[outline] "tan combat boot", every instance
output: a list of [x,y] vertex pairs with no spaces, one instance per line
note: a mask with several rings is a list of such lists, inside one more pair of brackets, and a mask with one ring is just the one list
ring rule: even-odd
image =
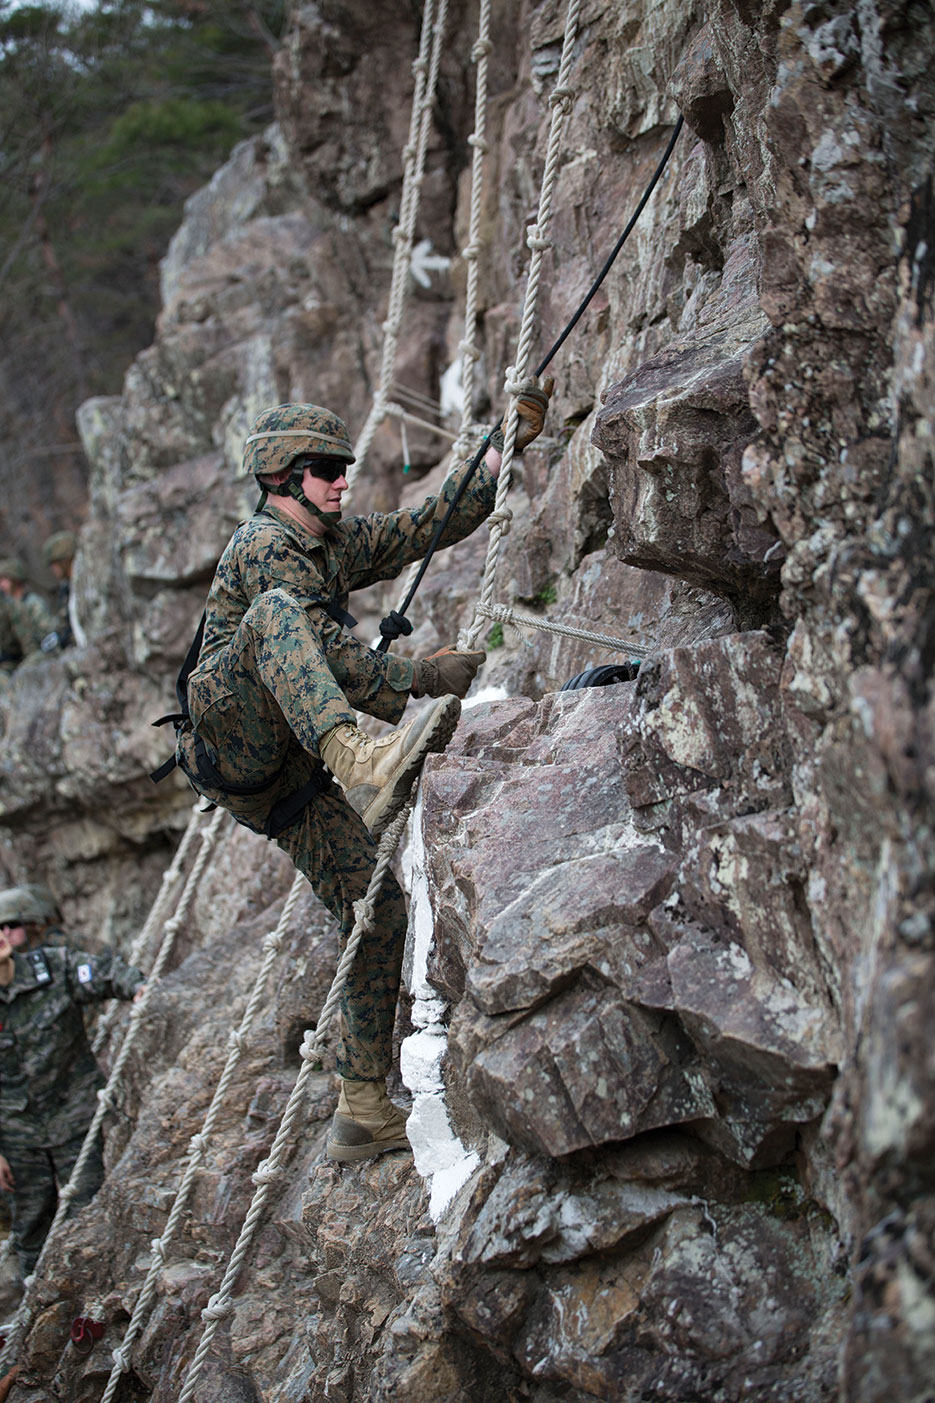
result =
[[460,700],[454,696],[446,696],[437,700],[406,726],[376,740],[350,723],[343,723],[324,734],[319,745],[321,758],[344,788],[347,801],[360,816],[375,837],[379,837],[406,801],[413,781],[426,755],[443,749],[453,733],[460,715]]
[[406,1133],[406,1115],[389,1099],[384,1082],[346,1080],[342,1078],[342,1087],[326,1145],[326,1158],[342,1162],[352,1162],[368,1159],[390,1150],[410,1148]]

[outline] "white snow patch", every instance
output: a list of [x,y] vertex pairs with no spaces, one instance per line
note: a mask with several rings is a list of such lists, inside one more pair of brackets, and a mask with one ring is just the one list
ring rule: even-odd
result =
[[445,370],[440,379],[440,404],[442,415],[447,416],[451,414],[461,415],[463,408],[464,398],[462,378],[462,360],[460,356]]
[[410,929],[413,939],[411,986],[414,1001],[412,1018],[417,1030],[402,1042],[400,1055],[402,1081],[413,1094],[413,1107],[406,1126],[417,1170],[431,1184],[429,1211],[436,1222],[480,1164],[478,1154],[467,1150],[452,1130],[445,1102],[445,1091],[441,1068],[447,1045],[447,1028],[443,1021],[448,1007],[427,979],[427,967],[434,936],[434,925],[425,869],[426,861],[422,825],[421,795],[413,814],[412,837],[407,854],[411,892]]

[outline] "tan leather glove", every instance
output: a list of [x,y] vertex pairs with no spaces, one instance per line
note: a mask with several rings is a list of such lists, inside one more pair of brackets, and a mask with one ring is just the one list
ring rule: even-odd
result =
[[453,647],[446,647],[416,663],[411,693],[414,697],[455,695],[461,699],[465,696],[486,656],[484,651],[459,650]]
[[[540,388],[533,385],[529,386],[518,399],[517,408],[519,417],[514,451],[519,454],[541,434],[554,385],[554,378],[548,377]],[[507,416],[505,415],[499,426],[491,436],[491,444],[501,452],[503,450]]]

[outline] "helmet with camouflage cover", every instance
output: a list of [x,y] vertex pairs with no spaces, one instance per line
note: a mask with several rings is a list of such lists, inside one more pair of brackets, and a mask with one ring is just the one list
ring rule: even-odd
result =
[[43,557],[46,565],[72,559],[76,550],[76,539],[73,533],[67,530],[54,533],[45,541],[43,548]]
[[[259,477],[264,492],[290,496],[327,525],[334,525],[340,518],[340,512],[325,513],[306,497],[302,487],[304,465],[297,461],[307,457],[333,459],[346,464],[354,463],[355,459],[347,426],[341,418],[325,407],[304,403],[286,403],[264,411],[256,419],[246,440],[243,463],[243,475]],[[282,473],[292,467],[289,477],[274,485],[261,479]]]
[[42,883],[29,883],[16,886],[0,891],[0,925],[40,924],[45,925],[61,918],[58,904],[49,888]]
[[26,570],[23,561],[18,557],[0,558],[0,578],[6,578],[21,583],[26,581]]
[[284,470],[299,454],[338,458],[349,464],[355,460],[347,426],[341,418],[324,407],[301,403],[287,403],[263,411],[255,421],[246,440],[243,464],[244,475],[276,474]]

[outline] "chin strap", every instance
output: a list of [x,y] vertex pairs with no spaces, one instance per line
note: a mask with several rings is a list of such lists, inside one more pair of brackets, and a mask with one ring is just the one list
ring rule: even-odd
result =
[[306,497],[302,488],[303,471],[295,468],[284,481],[274,486],[269,486],[257,509],[261,510],[265,502],[266,493],[283,496],[290,496],[328,527],[334,527],[341,519],[342,513],[338,511],[325,513]]

